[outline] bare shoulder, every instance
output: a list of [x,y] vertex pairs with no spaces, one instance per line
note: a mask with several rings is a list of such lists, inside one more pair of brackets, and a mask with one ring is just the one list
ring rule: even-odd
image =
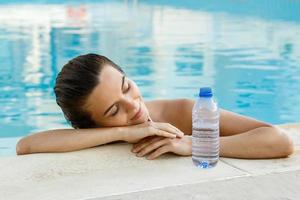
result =
[[164,122],[166,120],[164,114],[170,105],[175,100],[163,99],[158,99],[160,100],[156,100],[146,101],[145,104],[153,121],[162,122]]
[[145,102],[146,106],[148,109],[151,116],[154,121],[162,121],[167,120],[167,121],[171,120],[169,118],[180,111],[179,108],[183,108],[182,107],[184,104],[184,99],[161,99],[157,100],[154,100]]
[[[183,98],[184,99],[157,100],[149,102],[150,108],[149,112],[155,117],[154,121],[167,122],[175,126],[181,130],[187,135],[191,135],[192,131],[192,111],[195,100],[191,99]],[[246,116],[223,109],[220,109],[220,136],[228,136],[238,134],[260,127],[267,127],[272,125],[262,121],[260,121],[251,117]]]
[[155,100],[146,102],[146,105],[149,111],[151,116],[154,121],[170,123],[178,128],[186,134],[190,135],[192,127],[191,126],[191,113],[194,102],[194,100],[181,98],[182,99],[167,99]]
[[[236,113],[224,109],[220,109],[220,135],[223,136],[228,136],[242,133],[256,128],[263,127],[267,127],[272,126],[272,125],[262,121],[260,121],[254,118]],[[184,99],[183,104],[183,112],[182,110],[184,116],[189,119],[189,122],[192,123],[192,111],[195,100],[189,99]]]

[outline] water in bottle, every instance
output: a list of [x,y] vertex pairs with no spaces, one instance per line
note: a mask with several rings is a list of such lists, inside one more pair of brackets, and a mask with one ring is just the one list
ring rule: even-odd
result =
[[192,158],[193,162],[197,167],[202,168],[210,168],[216,166],[219,158],[219,110],[216,102],[214,101],[213,96],[212,89],[208,87],[200,88],[199,96],[193,107],[192,114]]

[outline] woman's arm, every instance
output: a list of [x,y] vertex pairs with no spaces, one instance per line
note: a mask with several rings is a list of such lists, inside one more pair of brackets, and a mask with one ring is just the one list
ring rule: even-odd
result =
[[182,137],[184,134],[180,130],[168,123],[145,122],[141,124],[131,126],[115,127],[92,128],[90,129],[64,129],[50,130],[37,133],[27,136],[23,138],[18,142],[16,147],[16,151],[18,155],[34,153],[51,152],[65,152],[78,150],[96,146],[108,143],[115,141],[125,141],[131,143],[136,142],[143,138],[150,136],[159,136],[173,138],[178,137]]
[[64,152],[73,151],[96,146],[103,144],[109,143],[115,141],[121,140],[125,130],[123,127],[115,127],[113,128],[104,128],[82,129],[64,129],[50,130],[37,133],[27,136],[23,138],[17,143],[16,150],[17,154],[20,155],[33,153],[50,152]]
[[270,158],[279,158],[286,157],[292,154],[294,150],[293,142],[287,135],[282,132],[277,128],[273,126],[268,127],[263,127],[257,128],[238,134],[224,137],[220,137],[220,156],[226,157],[239,158],[249,158],[253,159]]
[[[224,157],[239,158],[255,159],[268,158],[279,158],[286,157],[293,153],[293,144],[289,138],[278,129],[274,127],[261,127],[239,134],[228,136],[220,137],[220,156]],[[182,138],[176,138],[172,139],[154,136],[143,139],[133,146],[132,151],[134,153],[138,156],[144,156],[148,154],[147,159],[154,159],[165,153],[170,152],[180,155],[187,156],[192,154],[192,140],[191,136],[185,136]]]
[[[275,158],[286,157],[294,152],[294,148],[293,141],[283,132],[278,128],[270,124],[248,117],[222,109],[220,109],[220,156],[238,158]],[[185,137],[181,139],[168,139],[156,137],[150,137],[142,140],[133,146],[133,152],[138,154],[140,157],[152,152],[150,158],[154,159],[164,153],[169,152],[173,152],[182,155],[191,155],[191,137]],[[177,119],[173,120],[173,124],[178,127],[181,127],[184,132],[188,135],[192,135],[192,109],[194,104],[194,100],[187,99],[183,99],[174,103],[179,105],[174,105],[169,114],[169,116],[181,116]]]
[[220,122],[220,135],[225,137],[220,137],[220,155],[225,157],[244,158],[275,158],[286,157],[292,154],[294,150],[294,145],[292,140],[288,136],[278,128],[272,125],[258,120],[225,110],[221,109]]

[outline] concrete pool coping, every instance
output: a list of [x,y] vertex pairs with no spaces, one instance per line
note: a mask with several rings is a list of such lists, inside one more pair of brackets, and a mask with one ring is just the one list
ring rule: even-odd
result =
[[258,160],[222,158],[215,169],[201,170],[192,166],[191,157],[183,157],[170,154],[165,155],[158,159],[150,161],[133,155],[130,151],[132,145],[124,143],[115,143],[75,152],[54,154],[37,154],[18,156],[0,157],[1,170],[0,175],[0,193],[2,199],[116,199],[234,199],[299,199],[300,195],[300,124],[286,124],[280,125],[291,137],[295,143],[295,153],[287,158],[277,159],[262,159]]

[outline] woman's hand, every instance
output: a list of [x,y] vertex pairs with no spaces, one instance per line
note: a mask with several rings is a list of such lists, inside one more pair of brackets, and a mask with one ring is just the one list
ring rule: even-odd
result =
[[191,136],[185,136],[181,138],[168,138],[157,136],[151,136],[153,137],[148,137],[143,139],[137,143],[133,145],[132,151],[134,154],[135,152],[138,157],[151,153],[147,158],[148,159],[154,159],[165,153],[170,152],[172,152],[179,155],[188,156],[192,154],[192,140]]
[[184,136],[184,133],[174,126],[168,123],[164,123],[148,121],[147,122],[140,124],[132,126],[128,126],[123,136],[123,140],[130,143],[135,143],[142,139],[146,137],[153,136],[161,136],[161,138],[176,138],[176,137],[180,138]]

